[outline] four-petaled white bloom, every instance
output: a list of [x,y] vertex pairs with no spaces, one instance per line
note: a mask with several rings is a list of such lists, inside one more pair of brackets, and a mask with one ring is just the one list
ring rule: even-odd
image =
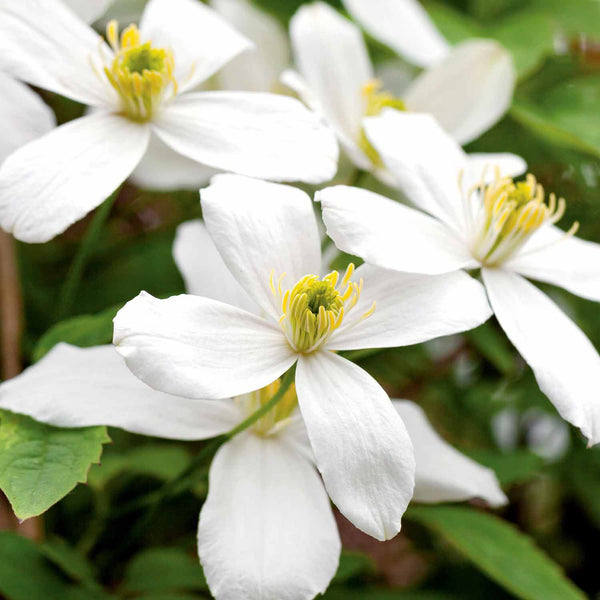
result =
[[443,62],[420,75],[403,91],[401,99],[380,88],[382,84],[375,77],[366,46],[360,30],[328,5],[319,2],[301,7],[291,21],[290,32],[298,72],[284,72],[283,81],[298,92],[308,105],[327,119],[335,130],[345,151],[357,167],[373,171],[385,179],[383,164],[364,134],[363,117],[377,115],[385,107],[433,114],[461,145],[474,139],[497,122],[509,107],[515,83],[515,74],[510,53],[493,40],[467,40],[451,51]]
[[591,443],[600,443],[600,403],[596,395],[600,385],[600,356],[580,329],[544,294],[523,277],[556,285],[584,298],[600,301],[600,245],[575,238],[576,223],[566,232],[554,226],[565,212],[565,202],[551,194],[546,198],[543,188],[531,174],[519,184],[503,175],[492,165],[469,161],[460,147],[428,115],[413,115],[387,111],[379,117],[365,121],[366,134],[408,198],[430,216],[364,190],[340,186],[323,190],[319,195],[328,232],[338,247],[381,267],[404,272],[436,274],[480,268],[489,299],[499,322],[509,338],[532,368],[542,391],[549,397],[563,418],[580,428]]
[[[150,0],[144,12],[139,29],[130,25],[119,37],[117,25],[111,22],[106,33],[110,46],[60,2],[28,0],[0,4],[0,68],[17,78],[92,106],[92,112],[19,149],[7,159],[0,171],[0,226],[26,242],[48,241],[102,202],[144,160],[154,161],[154,167],[168,173],[172,163],[177,178],[181,175],[180,160],[199,169],[209,166],[268,179],[319,182],[334,176],[337,160],[337,144],[331,131],[312,113],[294,99],[271,94],[240,92],[194,92],[190,91],[252,45],[209,8],[194,0]],[[153,139],[155,152],[145,156]]]
[[297,363],[295,382],[298,400],[318,466],[331,499],[356,526],[379,540],[391,538],[399,531],[401,517],[412,494],[414,470],[413,450],[403,423],[381,386],[363,370],[335,351],[407,345],[476,327],[491,315],[482,286],[462,272],[436,277],[399,274],[364,265],[354,272],[351,266],[342,277],[334,271],[320,279],[321,255],[318,230],[310,198],[299,189],[233,175],[219,175],[202,194],[203,215],[211,237],[231,273],[256,306],[261,315],[210,298],[186,295],[160,300],[144,293],[128,303],[116,316],[114,341],[133,373],[156,389],[190,398],[217,399],[244,394],[268,385]]

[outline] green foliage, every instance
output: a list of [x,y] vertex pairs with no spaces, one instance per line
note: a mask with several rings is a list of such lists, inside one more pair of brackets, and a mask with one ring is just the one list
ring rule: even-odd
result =
[[85,482],[91,464],[99,462],[103,444],[110,441],[105,427],[93,427],[77,429],[61,429],[39,423],[28,417],[3,411],[0,415],[0,488],[8,498],[17,517],[23,520],[41,514],[67,494],[79,483]]
[[531,539],[506,522],[493,515],[462,507],[446,506],[428,506],[409,509],[407,516],[420,522],[434,530],[490,577],[523,600],[582,600],[586,597],[565,576],[558,566],[537,548]]

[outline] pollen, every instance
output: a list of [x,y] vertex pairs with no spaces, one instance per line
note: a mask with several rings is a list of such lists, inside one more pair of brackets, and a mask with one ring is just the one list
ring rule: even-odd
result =
[[[528,174],[525,181],[515,183],[510,177],[501,177],[497,167],[494,180],[490,185],[482,181],[469,190],[464,196],[469,204],[474,203],[479,206],[474,214],[468,205],[467,217],[471,220],[468,225],[476,230],[472,252],[485,266],[498,266],[507,260],[523,247],[528,240],[543,226],[556,224],[564,215],[566,208],[566,201],[551,194],[547,198],[543,188],[532,174]],[[568,237],[576,233],[579,225],[576,221],[564,235]]]
[[[403,101],[390,93],[382,89],[383,85],[380,80],[375,79],[369,81],[363,86],[362,90],[365,106],[364,117],[378,116],[384,108],[392,108],[401,111],[405,111],[406,107]],[[359,142],[359,146],[362,150],[376,167],[381,168],[384,166],[380,156],[369,141],[363,129],[361,129]]]
[[[281,286],[285,273],[276,282],[272,271],[270,281],[271,289],[280,306],[281,314],[279,322],[292,348],[299,352],[307,354],[319,349],[333,332],[341,326],[345,316],[355,307],[360,297],[363,285],[362,279],[357,282],[351,280],[354,270],[354,265],[350,264],[341,280],[338,271],[333,271],[322,278],[311,274],[302,278],[291,288],[284,291]],[[375,304],[359,319],[361,320],[370,316],[375,309]]]
[[114,57],[105,62],[103,70],[110,84],[118,94],[122,107],[123,113],[133,120],[143,122],[150,120],[163,102],[177,93],[177,82],[174,76],[175,61],[172,52],[167,49],[153,47],[150,41],[142,43],[139,31],[135,25],[131,25],[124,30],[119,38],[118,22],[112,20],[107,26],[107,39],[114,52]]

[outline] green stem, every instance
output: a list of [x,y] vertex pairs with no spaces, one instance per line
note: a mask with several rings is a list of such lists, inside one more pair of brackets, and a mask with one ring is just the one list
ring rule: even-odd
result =
[[60,293],[56,314],[56,320],[60,320],[66,316],[70,311],[73,305],[84,271],[98,241],[102,229],[119,194],[120,187],[100,205],[94,214],[80,246],[71,264],[65,281]]

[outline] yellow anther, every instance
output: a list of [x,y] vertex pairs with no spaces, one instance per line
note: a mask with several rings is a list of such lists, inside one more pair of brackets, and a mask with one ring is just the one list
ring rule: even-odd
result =
[[[281,283],[283,278],[279,278],[279,285],[275,288],[273,271],[270,277],[270,287],[280,306],[281,314],[279,321],[292,347],[298,352],[310,353],[322,346],[333,331],[340,327],[345,317],[358,302],[363,285],[362,278],[358,283],[350,280],[354,270],[354,265],[350,264],[341,280],[336,270],[321,278],[311,274],[302,278],[291,288],[282,293]],[[369,316],[374,311],[374,305],[365,316]]]

